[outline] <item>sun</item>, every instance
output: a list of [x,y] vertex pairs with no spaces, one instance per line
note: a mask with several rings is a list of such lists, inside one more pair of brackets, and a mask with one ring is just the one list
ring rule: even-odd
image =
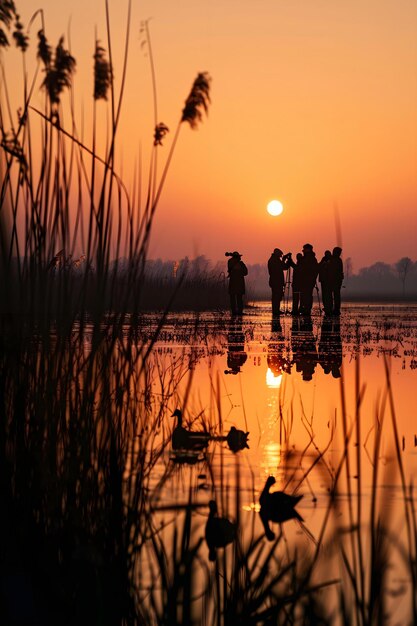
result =
[[273,200],[268,203],[267,208],[267,212],[272,216],[276,216],[280,215],[283,211],[283,206],[281,202],[277,200]]

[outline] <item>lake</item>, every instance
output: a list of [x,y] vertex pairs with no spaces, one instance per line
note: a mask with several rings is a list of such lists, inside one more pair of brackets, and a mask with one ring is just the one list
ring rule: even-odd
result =
[[32,326],[24,317],[3,319],[2,383],[4,394],[2,430],[3,534],[0,595],[12,623],[229,626],[264,624],[417,624],[417,510],[413,483],[416,470],[417,432],[414,416],[417,379],[417,306],[345,304],[340,318],[324,318],[316,308],[310,319],[283,314],[272,320],[269,302],[259,302],[247,307],[243,318],[232,318],[228,312],[185,313],[94,316],[69,323]]
[[[179,524],[178,512],[193,505],[193,534],[203,538],[210,499],[216,500],[221,515],[239,523],[241,549],[247,549],[263,535],[259,498],[269,475],[277,480],[270,492],[279,490],[303,496],[296,508],[300,517],[269,525],[278,539],[276,549],[290,559],[301,553],[304,568],[314,561],[316,570],[308,575],[317,585],[330,584],[319,591],[336,624],[341,618],[336,589],[341,585],[353,606],[357,623],[368,620],[370,611],[383,611],[388,623],[412,623],[414,584],[408,561],[415,553],[415,497],[410,489],[417,464],[417,426],[414,419],[417,378],[417,306],[353,304],[345,305],[340,318],[325,318],[316,310],[309,319],[284,315],[272,321],[269,303],[261,301],[247,308],[242,318],[232,318],[226,313],[170,314],[152,350],[151,369],[161,375],[151,377],[152,393],[163,398],[166,410],[160,436],[167,443],[152,476],[152,507],[161,527],[169,527],[160,534],[169,545],[173,525]],[[178,408],[182,410],[187,430],[210,433],[212,439],[204,449],[187,452],[173,450],[169,439],[176,422],[170,415]],[[248,447],[235,453],[220,439],[234,427],[248,433]],[[375,609],[369,596],[376,567],[388,590],[384,602]],[[150,315],[143,319],[139,337],[146,342],[156,329],[157,317]],[[217,552],[227,558],[228,547]],[[207,558],[206,548],[201,548],[202,558]]]

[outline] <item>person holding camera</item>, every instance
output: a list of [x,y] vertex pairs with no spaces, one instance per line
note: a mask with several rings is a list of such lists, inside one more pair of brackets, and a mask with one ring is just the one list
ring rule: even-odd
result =
[[228,262],[229,293],[230,297],[231,311],[232,315],[243,315],[243,296],[245,293],[245,277],[248,273],[247,267],[241,259],[241,255],[236,250],[232,253],[226,252],[225,255],[231,257]]
[[290,267],[291,257],[291,252],[283,256],[283,252],[279,248],[275,248],[268,261],[269,283],[272,293],[271,300],[272,298],[272,313],[273,317],[278,317],[280,314],[280,308],[282,299],[284,294],[285,282],[284,272]]

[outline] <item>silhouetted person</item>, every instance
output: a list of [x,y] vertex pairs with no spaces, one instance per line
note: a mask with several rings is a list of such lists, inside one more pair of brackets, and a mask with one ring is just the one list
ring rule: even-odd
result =
[[319,355],[318,360],[325,374],[329,374],[331,373],[334,378],[340,378],[341,376],[340,370],[342,363],[342,344],[340,330],[340,324],[339,320],[326,316],[323,319],[321,327],[321,334],[318,349]]
[[245,293],[245,281],[244,277],[248,274],[247,266],[241,260],[241,255],[235,250],[228,262],[229,291],[232,316],[233,315],[242,315],[243,311],[243,296]]
[[305,317],[303,318],[294,318],[292,325],[292,330],[291,341],[293,356],[293,362],[296,366],[296,371],[301,373],[304,381],[308,381],[312,380],[318,360],[316,346],[316,342],[313,333],[313,327],[311,318]]
[[293,270],[292,285],[292,315],[298,315],[299,313],[300,296],[301,288],[301,265],[303,257],[302,253],[297,253],[295,263],[290,257],[289,263]]
[[280,306],[284,294],[285,282],[284,270],[285,271],[289,268],[289,256],[287,255],[283,258],[283,253],[279,248],[275,248],[268,261],[269,282],[272,292],[272,314],[275,318],[280,315]]
[[302,315],[310,315],[311,313],[313,302],[313,290],[315,286],[318,272],[318,263],[311,244],[308,243],[303,246],[303,256],[300,263],[300,311]]
[[330,260],[329,269],[329,279],[332,308],[332,315],[340,315],[341,299],[341,289],[344,277],[343,264],[341,257],[342,249],[339,247],[335,247]]
[[319,281],[321,284],[322,301],[325,315],[331,315],[333,309],[332,304],[332,300],[330,280],[330,276],[329,272],[332,255],[331,250],[326,250],[322,259],[319,264]]
[[235,375],[239,373],[241,368],[247,360],[247,354],[245,351],[245,337],[242,328],[242,324],[241,321],[234,324],[230,327],[228,335],[227,370],[225,370],[225,374],[231,374]]

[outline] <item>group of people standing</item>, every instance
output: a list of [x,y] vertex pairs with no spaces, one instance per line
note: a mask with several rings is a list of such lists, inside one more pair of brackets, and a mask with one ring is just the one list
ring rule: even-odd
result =
[[[342,249],[337,246],[332,251],[326,250],[323,257],[319,263],[311,243],[303,245],[302,253],[296,254],[296,262],[292,257],[292,253],[283,254],[282,250],[275,248],[268,261],[269,284],[272,294],[272,314],[275,318],[280,315],[281,302],[283,298],[286,284],[292,283],[292,315],[310,315],[313,303],[313,292],[317,285],[317,278],[321,285],[321,289],[323,308],[326,315],[340,315],[341,295],[341,289],[344,276],[341,255]],[[228,262],[229,290],[232,314],[240,316],[243,312],[243,296],[245,292],[245,276],[249,273],[238,252],[229,253],[230,258]],[[292,271],[292,280],[283,273]]]

